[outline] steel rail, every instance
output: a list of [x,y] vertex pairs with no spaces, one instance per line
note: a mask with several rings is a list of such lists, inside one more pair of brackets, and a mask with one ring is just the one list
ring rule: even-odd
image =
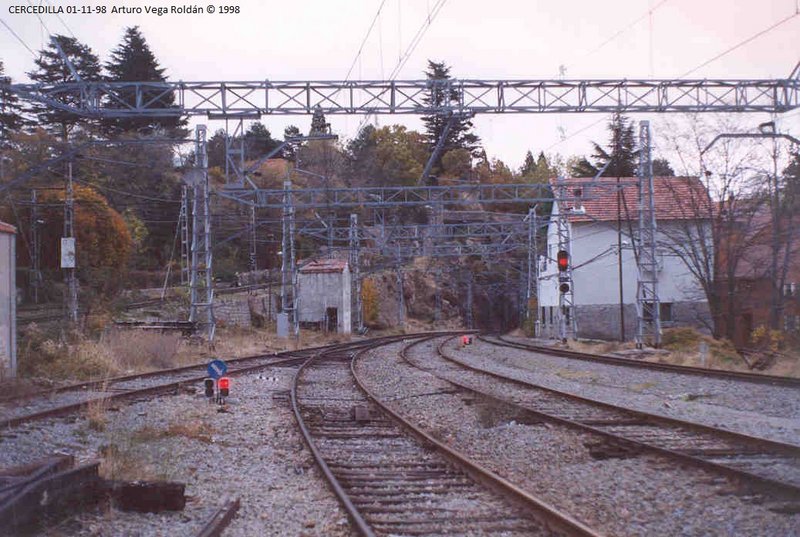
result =
[[[437,450],[466,470],[468,474],[477,476],[479,480],[489,483],[509,496],[529,507],[544,518],[543,523],[557,534],[563,534],[587,537],[598,537],[602,535],[583,523],[515,485],[498,474],[470,459],[460,452],[448,446],[423,430],[390,408],[365,386],[362,378],[356,373],[355,364],[365,351],[355,355],[350,365],[352,373],[360,389],[377,405],[386,413],[415,435],[434,446]],[[406,346],[400,353],[413,346],[437,337],[433,336],[424,339],[420,339]]]
[[[526,388],[542,391],[563,398],[630,415],[647,423],[687,429],[707,434],[711,434],[728,441],[734,441],[749,447],[764,447],[770,452],[794,457],[800,459],[800,446],[764,439],[696,423],[662,416],[611,404],[542,386],[531,382],[507,376],[464,363],[446,354],[443,349],[444,345],[454,338],[447,338],[437,345],[437,353],[445,360],[467,370]],[[600,435],[614,441],[644,449],[739,479],[773,496],[776,492],[795,501],[800,497],[800,486],[770,478],[652,444],[603,430],[597,427],[528,408],[513,402],[475,389],[453,380],[447,378],[443,380],[458,386],[524,409],[544,419],[586,432]],[[414,367],[421,368],[403,356]]]
[[[16,416],[0,421],[0,430],[43,419],[58,417],[75,413],[85,409],[92,403],[100,401],[120,401],[142,397],[149,397],[171,393],[176,393],[184,386],[202,381],[207,378],[207,374],[201,375],[148,387],[128,390],[118,393],[108,394],[65,405],[58,406],[29,414]],[[275,361],[229,370],[226,374],[230,376],[237,376],[273,367],[293,365],[308,358],[304,356],[290,357]],[[160,371],[155,373],[167,376],[168,372]]]
[[789,377],[706,368],[701,367],[639,361],[626,358],[598,354],[594,354],[511,341],[507,339],[502,335],[498,335],[496,340],[486,335],[479,335],[478,339],[491,345],[509,347],[533,352],[594,362],[644,369],[649,369],[705,377],[716,377],[727,380],[733,380],[789,387],[800,388],[800,378]]
[[[50,389],[39,390],[35,392],[4,398],[0,398],[0,403],[4,404],[10,402],[21,400],[26,400],[41,396],[80,390],[88,390],[116,383],[185,372],[197,369],[205,370],[207,363],[197,363],[189,365],[156,370],[152,371],[83,382],[70,384]],[[325,349],[334,348],[339,344],[309,347],[296,350],[277,352],[271,355],[267,354],[259,354],[226,360],[227,364],[237,365],[257,360],[267,359],[271,356],[277,357],[289,357],[301,354],[318,352]],[[263,364],[265,368],[271,364]]]

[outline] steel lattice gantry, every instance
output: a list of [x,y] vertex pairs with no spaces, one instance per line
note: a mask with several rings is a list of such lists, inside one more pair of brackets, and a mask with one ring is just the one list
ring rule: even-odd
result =
[[[548,190],[547,185],[537,184],[462,184],[443,186],[405,186],[342,188],[317,188],[293,190],[293,203],[296,210],[325,208],[334,209],[406,207],[412,206],[461,205],[512,203],[534,203],[552,201],[552,195]],[[272,189],[225,188],[218,190],[217,195],[262,208],[278,209],[283,207],[284,190]]]
[[[57,84],[26,84],[0,85],[0,89],[8,89],[26,99],[39,101],[55,108],[80,114],[119,117],[201,115],[213,118],[257,117],[261,115],[310,115],[318,107],[324,114],[391,114],[574,113],[749,112],[781,113],[800,107],[800,80],[795,76],[783,79],[665,79],[509,80],[475,79],[371,81],[269,81],[127,82],[73,82]],[[428,106],[423,100],[432,90],[455,97],[440,106]],[[174,104],[169,104],[164,98],[174,94]]]

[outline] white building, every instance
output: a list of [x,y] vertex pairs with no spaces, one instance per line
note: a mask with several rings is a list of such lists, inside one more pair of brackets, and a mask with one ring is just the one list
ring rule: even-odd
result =
[[[539,334],[543,337],[558,337],[559,274],[556,259],[558,249],[558,233],[555,217],[563,210],[567,211],[573,282],[574,310],[567,313],[575,316],[578,336],[583,338],[618,339],[623,335],[621,318],[624,314],[624,334],[626,341],[634,338],[636,327],[637,268],[632,243],[638,227],[638,191],[636,178],[621,178],[617,187],[617,178],[604,178],[597,182],[590,178],[570,178],[565,180],[567,198],[573,196],[580,200],[553,204],[551,221],[548,227],[546,251],[539,259],[538,304]],[[672,252],[670,247],[687,229],[707,230],[709,223],[705,217],[709,213],[696,209],[707,202],[704,188],[697,178],[658,177],[653,179],[657,226],[658,291],[661,305],[660,312],[663,328],[687,324],[703,329],[708,326],[709,316],[706,298],[698,281],[690,272],[684,260]],[[555,179],[550,183],[556,188]]]
[[0,221],[0,379],[16,376],[17,369],[16,352],[16,284],[15,280],[16,262],[15,254],[16,236],[16,228]]
[[348,263],[344,260],[332,259],[325,259],[311,262],[301,267],[298,272],[298,306],[299,322],[303,324],[312,324],[326,331],[335,331],[346,334],[351,333],[351,275]]

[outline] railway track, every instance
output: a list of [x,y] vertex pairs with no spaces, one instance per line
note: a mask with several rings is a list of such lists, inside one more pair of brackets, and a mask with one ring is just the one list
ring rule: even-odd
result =
[[[0,430],[43,419],[68,415],[85,409],[94,402],[101,401],[107,403],[145,399],[164,394],[178,393],[207,377],[205,364],[193,365],[78,383],[6,399],[0,401]],[[254,372],[271,367],[288,367],[300,365],[311,356],[327,349],[333,349],[350,344],[339,344],[271,354],[254,355],[226,361],[229,367],[227,376],[235,376]]]
[[536,345],[509,340],[505,335],[479,335],[478,339],[488,344],[569,358],[584,361],[674,373],[697,376],[749,382],[768,385],[800,388],[800,378],[789,377],[706,368],[662,363],[648,362],[613,356],[586,353],[553,347]]
[[353,363],[363,351],[400,340],[396,338],[385,338],[357,347],[327,350],[308,360],[297,372],[291,394],[292,406],[302,433],[318,464],[359,532],[364,536],[391,535],[558,535],[595,536],[595,532],[444,446],[392,412],[366,391],[354,371]]
[[[774,511],[800,512],[800,447],[753,437],[680,420],[650,414],[596,401],[544,387],[529,381],[510,377],[465,363],[444,351],[444,345],[453,338],[445,338],[436,346],[437,354],[449,366],[444,368],[430,362],[420,363],[409,358],[408,349],[422,342],[415,342],[401,352],[401,357],[412,366],[425,370],[459,387],[524,409],[541,419],[600,436],[635,453],[644,450],[659,454],[730,477],[745,485],[749,490],[766,496],[777,502]],[[520,396],[498,395],[498,391],[485,387],[490,384],[495,387],[511,387],[524,391]],[[491,381],[480,388],[475,387],[482,379]]]

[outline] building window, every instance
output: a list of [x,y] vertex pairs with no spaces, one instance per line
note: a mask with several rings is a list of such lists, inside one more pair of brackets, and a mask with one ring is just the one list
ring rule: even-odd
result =
[[549,309],[549,324],[553,325],[553,306],[550,306]]
[[546,324],[546,308],[547,307],[543,306],[541,308],[541,321]]

